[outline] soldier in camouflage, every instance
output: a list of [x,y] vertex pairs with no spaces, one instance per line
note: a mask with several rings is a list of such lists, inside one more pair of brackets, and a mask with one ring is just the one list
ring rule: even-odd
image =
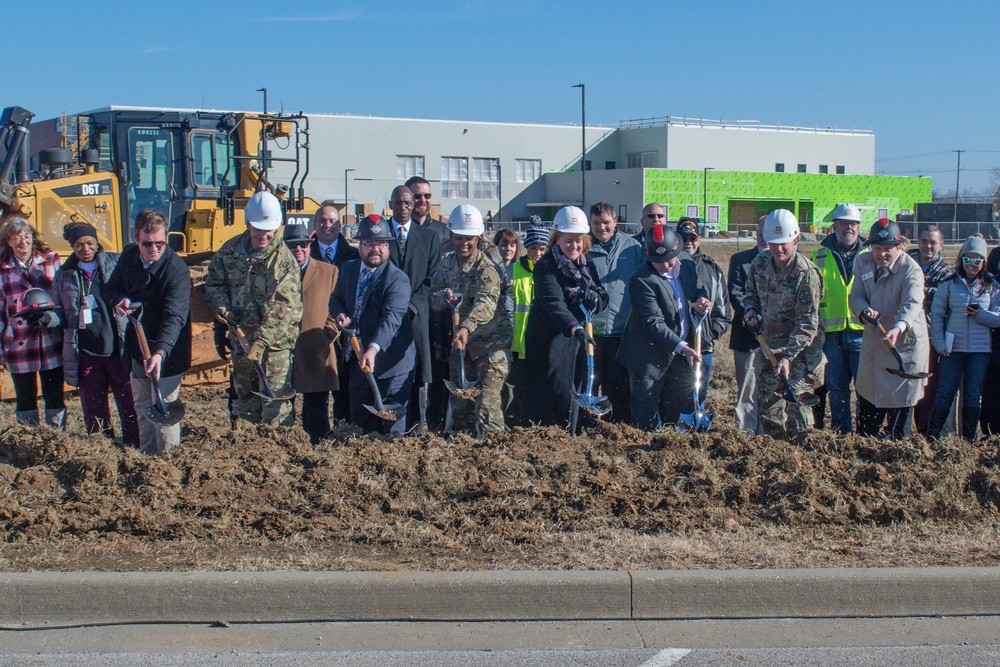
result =
[[[454,395],[450,397],[454,428],[478,434],[482,428],[488,431],[505,430],[501,391],[509,370],[513,323],[512,306],[505,297],[510,293],[509,280],[495,249],[480,237],[485,230],[482,215],[474,206],[462,205],[453,210],[448,222],[454,251],[443,258],[432,282],[429,300],[432,310],[441,311],[461,298],[454,341],[463,345],[467,380],[482,382],[482,390],[474,400],[467,400]],[[450,368],[451,380],[458,381],[458,349],[453,349]]]
[[299,269],[297,262],[276,233],[282,222],[281,203],[269,192],[258,192],[251,197],[245,209],[247,231],[225,243],[210,261],[205,284],[205,297],[218,316],[238,323],[251,344],[245,354],[233,336],[230,342],[233,365],[233,381],[237,397],[233,408],[234,416],[255,423],[291,425],[294,418],[290,401],[268,401],[252,393],[261,389],[252,362],[257,361],[263,366],[270,385],[276,392],[287,386],[291,378],[291,359],[302,316]]
[[754,329],[758,327],[779,361],[774,370],[765,356],[758,357],[754,364],[760,387],[760,420],[765,433],[774,437],[793,437],[808,431],[813,425],[812,408],[783,401],[786,378],[795,394],[810,392],[820,383],[825,360],[823,353],[824,337],[819,318],[819,305],[823,292],[822,278],[817,267],[797,250],[799,235],[798,223],[793,213],[781,208],[769,214],[763,225],[763,236],[768,244],[768,250],[761,252],[752,262],[747,279],[745,320],[748,327]]

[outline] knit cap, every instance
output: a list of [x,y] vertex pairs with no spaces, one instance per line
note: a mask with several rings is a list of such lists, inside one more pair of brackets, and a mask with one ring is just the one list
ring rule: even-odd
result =
[[987,245],[985,240],[982,236],[977,234],[969,237],[964,243],[961,249],[960,255],[970,255],[974,254],[984,259],[987,257]]
[[549,235],[548,230],[543,227],[529,227],[526,232],[524,243],[525,248],[539,244],[546,245],[549,243]]

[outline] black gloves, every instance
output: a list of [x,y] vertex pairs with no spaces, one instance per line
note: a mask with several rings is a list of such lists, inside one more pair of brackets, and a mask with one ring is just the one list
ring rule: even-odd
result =
[[213,334],[214,342],[217,353],[222,360],[227,360],[229,348],[228,327],[225,323],[215,320],[213,328]]
[[596,345],[596,344],[593,338],[587,334],[586,330],[581,325],[576,325],[572,330],[572,335],[578,339],[581,345]]
[[587,310],[592,312],[597,310],[600,305],[600,297],[596,290],[590,289],[585,289],[580,295],[580,302]]

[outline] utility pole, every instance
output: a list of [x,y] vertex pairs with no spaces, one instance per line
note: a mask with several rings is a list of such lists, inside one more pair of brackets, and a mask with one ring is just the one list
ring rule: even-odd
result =
[[953,238],[959,239],[957,223],[958,225],[958,215],[957,211],[959,191],[961,155],[965,150],[953,150],[957,155],[956,180],[954,207],[953,232]]
[[700,216],[704,218],[706,224],[708,223],[707,206],[707,172],[715,169],[712,167],[704,167],[703,172],[703,199],[702,216]]
[[571,87],[581,89],[581,113],[582,117],[581,126],[581,143],[582,147],[581,164],[581,208],[585,209],[586,195],[586,137],[585,102],[585,84],[581,83]]
[[348,173],[356,170],[352,168],[345,168],[345,203],[342,224],[347,224],[348,208],[349,197],[348,196]]

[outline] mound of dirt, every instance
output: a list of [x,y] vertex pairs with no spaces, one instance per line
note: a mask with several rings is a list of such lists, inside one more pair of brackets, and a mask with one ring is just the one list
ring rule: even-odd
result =
[[601,423],[575,438],[558,429],[521,429],[484,438],[426,436],[395,441],[358,435],[347,428],[315,448],[300,429],[243,426],[230,431],[219,389],[184,392],[189,414],[182,444],[163,458],[147,457],[98,437],[11,426],[0,437],[0,569],[76,568],[379,568],[456,569],[468,567],[734,567],[847,564],[984,563],[997,561],[1000,500],[999,440],[926,442],[918,437],[895,443],[818,432],[795,444],[764,437],[750,438],[723,424],[704,434],[656,433]]

